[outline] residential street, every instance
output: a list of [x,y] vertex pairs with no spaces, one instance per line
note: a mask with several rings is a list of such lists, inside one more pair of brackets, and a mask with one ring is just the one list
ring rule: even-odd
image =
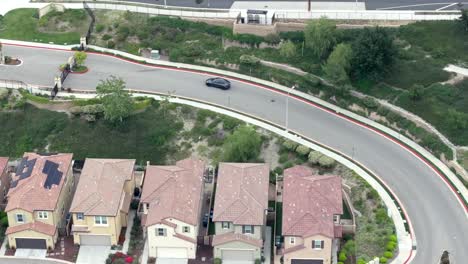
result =
[[[289,100],[289,128],[351,156],[374,172],[384,180],[400,199],[407,211],[414,227],[418,244],[416,257],[412,263],[421,264],[435,264],[444,250],[449,250],[453,264],[465,263],[468,258],[466,243],[468,239],[468,221],[466,213],[452,192],[438,175],[417,158],[398,145],[375,133],[329,113],[297,100]],[[209,75],[204,75],[139,65],[103,55],[89,54],[86,64],[90,69],[88,73],[81,75],[70,75],[63,85],[70,88],[93,90],[99,81],[113,75],[121,77],[126,81],[127,88],[163,92],[167,92],[225,105],[280,124],[285,123],[285,96],[237,81],[232,81],[232,90],[224,91],[205,87],[204,81]],[[25,63],[18,67],[0,67],[0,79],[19,80],[32,84],[52,86],[57,69],[73,53],[62,51],[20,47],[4,45],[4,51],[7,55],[20,58]]]

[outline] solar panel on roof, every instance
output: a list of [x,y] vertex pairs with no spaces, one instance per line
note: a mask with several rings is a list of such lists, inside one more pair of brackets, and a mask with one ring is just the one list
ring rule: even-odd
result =
[[50,189],[54,184],[57,185],[60,183],[63,173],[58,170],[59,165],[57,163],[47,160],[46,161],[42,172],[47,175],[47,176],[46,180],[44,184],[44,188]]
[[21,180],[30,176],[34,167],[36,160],[37,159],[28,160],[27,158],[23,158],[18,166],[16,171],[16,175],[19,176],[19,180]]

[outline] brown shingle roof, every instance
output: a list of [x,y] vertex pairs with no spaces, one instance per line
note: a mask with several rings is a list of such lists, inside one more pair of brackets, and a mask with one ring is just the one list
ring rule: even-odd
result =
[[94,215],[115,216],[119,212],[124,194],[124,186],[125,182],[132,179],[135,163],[135,159],[86,159],[84,165],[71,207],[70,212],[77,213],[83,213],[86,215]]
[[188,224],[194,225],[198,225],[200,214],[201,198],[203,187],[203,176],[205,168],[204,162],[200,160],[190,158],[184,160],[178,161],[175,166],[148,166],[146,172],[141,199],[141,203],[150,203],[149,211],[145,221],[145,226],[150,226],[159,223],[168,218],[173,218]]
[[19,232],[27,230],[31,230],[37,232],[52,236],[54,235],[56,231],[56,227],[52,225],[47,224],[40,221],[35,221],[35,222],[9,227],[7,229],[5,233],[5,234],[9,235],[10,234]]
[[264,221],[265,211],[268,206],[269,169],[267,164],[249,163],[220,163],[219,168],[217,186],[214,206],[213,221],[226,221],[241,225],[263,225]]
[[230,232],[231,233],[227,233],[213,236],[213,238],[212,245],[215,246],[235,241],[240,241],[254,246],[261,247],[263,243],[262,240],[258,239],[255,238],[247,235]]
[[284,171],[283,202],[283,212],[282,231],[283,235],[307,237],[319,234],[332,238],[336,235],[333,221],[333,215],[343,213],[342,201],[341,178],[337,176],[326,175],[322,176],[314,175],[310,168],[303,166],[296,166]]
[[[22,209],[31,212],[38,210],[47,210],[51,211],[55,210],[64,182],[67,178],[72,160],[73,154],[64,154],[42,155],[34,153],[25,153],[23,157],[24,160],[31,161],[35,160],[30,176],[20,180],[18,175],[12,176],[12,181],[17,181],[16,188],[13,183],[7,195],[9,201],[6,207],[5,211],[9,211],[15,209]],[[52,162],[58,165],[58,171],[62,173],[62,176],[58,185],[53,184],[50,189],[44,187],[44,184],[47,178],[47,174],[42,172],[47,161]]]

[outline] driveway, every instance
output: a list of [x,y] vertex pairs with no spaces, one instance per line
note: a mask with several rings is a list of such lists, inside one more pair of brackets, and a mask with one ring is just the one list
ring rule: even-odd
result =
[[46,256],[47,250],[45,249],[32,249],[20,248],[15,250],[15,257],[23,257],[30,258],[28,257],[41,258],[45,258]]
[[100,263],[105,263],[105,262],[107,258],[110,253],[110,246],[94,246],[89,245],[91,246],[80,246],[80,249],[77,258],[76,264],[81,264]]
[[188,263],[188,259],[166,258],[157,258],[156,260],[156,264],[186,264]]

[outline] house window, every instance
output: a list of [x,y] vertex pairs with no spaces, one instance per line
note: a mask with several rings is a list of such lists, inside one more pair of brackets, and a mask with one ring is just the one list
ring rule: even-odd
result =
[[84,214],[82,213],[77,213],[76,216],[77,220],[81,220],[79,221],[84,220]]
[[322,240],[313,240],[312,243],[312,248],[315,249],[323,249],[324,247],[324,241]]
[[190,233],[190,227],[188,226],[183,226],[182,230],[184,234],[185,233]]
[[19,223],[24,223],[24,215],[22,214],[16,214],[16,222]]
[[222,222],[222,229],[230,229],[230,223],[228,222]]
[[48,212],[44,211],[39,211],[38,214],[38,218],[41,219],[48,219]]
[[334,215],[333,217],[334,223],[338,223],[337,224],[339,223],[339,219],[340,219],[339,215]]
[[254,232],[254,227],[251,225],[246,225],[244,226],[243,227],[243,234],[253,234]]
[[156,231],[156,236],[166,236],[166,229],[164,228],[157,228]]
[[95,224],[98,225],[106,225],[108,224],[107,219],[107,217],[105,216],[95,216]]
[[295,244],[295,237],[290,237],[290,244]]

